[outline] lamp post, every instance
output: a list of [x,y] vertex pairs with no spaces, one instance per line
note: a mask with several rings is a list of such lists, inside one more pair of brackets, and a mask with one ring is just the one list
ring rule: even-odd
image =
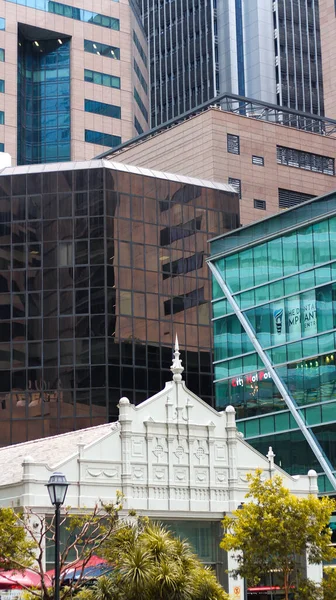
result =
[[68,486],[69,485],[64,474],[56,472],[51,475],[47,484],[46,483],[51,503],[55,508],[55,589],[54,600],[59,600],[60,582],[60,562],[59,558],[60,550],[60,508],[64,503],[67,492]]
[[[268,459],[269,467],[269,477],[271,481],[273,479],[272,478],[274,470],[274,459],[276,455],[273,451],[272,447],[270,446],[267,454],[266,457]],[[271,570],[269,573],[270,584],[271,590],[271,600],[273,600],[273,578]]]
[[[244,600],[247,600],[247,579],[245,578],[243,579],[244,591]],[[242,510],[244,506],[244,502],[241,502],[237,508],[237,510]],[[243,554],[243,561],[244,559],[244,552]]]

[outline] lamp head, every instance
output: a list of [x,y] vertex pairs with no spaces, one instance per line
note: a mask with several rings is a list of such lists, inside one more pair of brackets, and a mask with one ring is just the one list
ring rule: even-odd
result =
[[48,489],[50,500],[53,506],[59,506],[64,504],[65,498],[67,493],[68,485],[69,485],[64,474],[59,472],[54,472],[50,477],[48,483],[45,485]]

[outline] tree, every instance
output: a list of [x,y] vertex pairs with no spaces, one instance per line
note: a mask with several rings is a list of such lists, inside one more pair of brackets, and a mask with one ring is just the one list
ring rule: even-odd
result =
[[30,554],[35,544],[27,539],[24,527],[18,524],[18,517],[11,508],[0,508],[0,569],[11,570],[19,563],[26,567],[30,566],[31,562]]
[[[46,574],[44,569],[46,546],[55,542],[55,516],[47,517],[28,509],[18,514],[10,508],[0,508],[0,546],[1,564],[8,569],[15,569],[21,571],[28,567],[34,573],[38,575],[40,582],[40,590],[27,588],[30,598],[41,597],[45,600],[54,600],[54,588],[50,586],[50,579]],[[115,504],[107,504],[96,505],[90,514],[74,516],[68,507],[62,513],[60,527],[67,532],[67,538],[61,550],[59,559],[61,573],[61,600],[65,600],[77,592],[83,583],[85,567],[93,555],[98,554],[103,545],[116,528],[119,511],[121,507],[121,496],[119,495]],[[62,586],[65,578],[69,579],[69,571],[75,568],[68,587]]]
[[332,568],[324,568],[324,577],[322,583],[323,596],[323,600],[336,600],[336,570]]
[[159,600],[228,600],[228,596],[220,585],[211,569],[204,567],[187,542],[174,537],[166,528],[145,518],[139,520],[134,524],[125,523],[111,536],[106,540],[103,555],[113,566],[113,570],[110,576],[100,578],[92,588],[81,591],[78,600],[150,600],[154,598]]
[[263,480],[262,471],[258,470],[255,475],[248,475],[249,491],[246,497],[251,500],[233,513],[233,517],[226,516],[223,521],[224,536],[220,546],[227,551],[232,551],[236,554],[237,566],[235,574],[244,577],[251,583],[256,584],[264,577],[270,577],[271,571],[277,571],[281,577],[286,600],[288,600],[290,590],[294,587],[308,585],[309,582],[302,577],[302,557],[306,556],[309,563],[318,563],[331,560],[336,556],[336,552],[331,545],[331,531],[328,526],[331,514],[336,507],[335,501],[328,498],[319,499],[313,495],[303,498],[299,498],[292,494],[284,487],[280,476],[276,476],[271,479]]

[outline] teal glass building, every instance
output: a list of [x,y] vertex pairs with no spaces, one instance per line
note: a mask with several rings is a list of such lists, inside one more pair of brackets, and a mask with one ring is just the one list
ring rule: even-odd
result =
[[306,473],[311,467],[319,473],[319,486],[322,493],[336,489],[336,284],[336,192],[304,203],[286,211],[212,240],[209,264],[213,278],[214,369],[217,410],[223,410],[229,403],[235,407],[239,426],[247,441],[265,455],[271,445],[278,464],[292,474]]

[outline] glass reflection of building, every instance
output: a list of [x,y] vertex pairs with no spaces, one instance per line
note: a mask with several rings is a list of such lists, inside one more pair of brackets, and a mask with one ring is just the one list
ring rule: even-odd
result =
[[[229,403],[235,405],[240,428],[249,442],[265,455],[271,444],[275,453],[278,464],[291,473],[306,473],[309,468],[315,468],[321,475],[319,479],[321,491],[329,491],[333,487],[325,473],[334,473],[336,466],[336,197],[334,193],[307,202],[280,214],[213,240],[211,245],[213,280],[214,369],[216,406],[220,410]],[[319,451],[327,465],[324,469],[317,455]]]
[[205,262],[208,238],[236,227],[239,222],[238,198],[229,186],[150,171],[104,161],[91,161],[83,167],[83,163],[67,163],[3,169],[0,176],[0,420],[1,444],[5,445],[102,423],[117,418],[116,405],[122,395],[137,403],[161,389],[169,378],[174,335],[178,332],[188,387],[213,405],[212,348],[210,317],[210,276]]

